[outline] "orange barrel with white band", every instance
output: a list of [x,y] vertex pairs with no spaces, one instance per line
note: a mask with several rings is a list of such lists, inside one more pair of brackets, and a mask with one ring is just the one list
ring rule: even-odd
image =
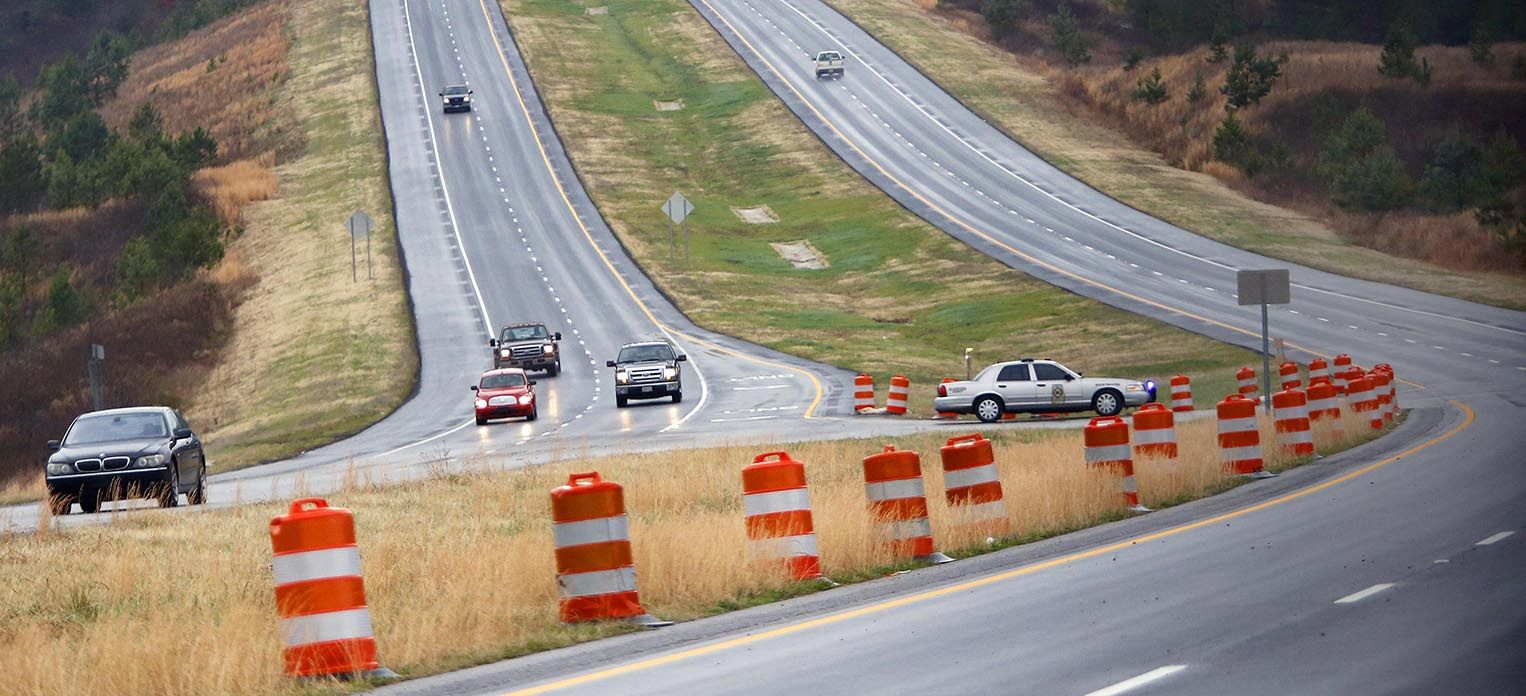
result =
[[1391,365],[1387,363],[1379,363],[1372,369],[1383,373],[1387,379],[1386,387],[1387,398],[1382,404],[1384,408],[1385,421],[1391,421],[1398,413],[1397,391],[1396,387],[1397,379]]
[[972,523],[993,534],[1006,535],[1009,526],[1002,489],[991,443],[977,432],[948,439],[946,445],[939,450],[943,468],[946,501],[949,505],[963,507]]
[[563,622],[573,622],[640,617],[646,614],[639,601],[622,486],[604,479],[596,472],[570,474],[566,485],[555,488],[550,492],[559,594],[560,617]]
[[1222,464],[1226,472],[1239,475],[1264,476],[1263,461],[1256,412],[1256,403],[1253,399],[1233,393],[1217,404],[1217,418],[1218,438]]
[[866,374],[861,373],[854,378],[854,409],[857,414],[875,408],[875,399],[873,378]]
[[952,560],[934,550],[919,456],[916,452],[898,450],[892,445],[885,445],[883,451],[862,459],[869,508],[877,526],[880,539],[896,556],[937,561]]
[[[957,419],[960,415],[955,412],[937,412],[936,418],[943,419]],[[943,378],[939,384],[945,384],[956,381],[954,378]]]
[[1377,430],[1383,427],[1382,415],[1379,411],[1379,403],[1373,391],[1372,383],[1366,376],[1355,376],[1348,379],[1348,401],[1357,418],[1368,423],[1372,429]]
[[1129,509],[1142,512],[1149,510],[1140,504],[1130,445],[1128,424],[1120,417],[1095,417],[1084,428],[1085,462],[1091,467],[1108,469],[1120,479],[1122,499]]
[[1310,421],[1307,394],[1301,389],[1293,388],[1280,391],[1272,395],[1277,442],[1279,447],[1295,456],[1309,456],[1315,454]]
[[1315,379],[1323,377],[1327,379],[1330,375],[1329,366],[1326,360],[1322,357],[1315,357],[1310,362],[1308,366],[1308,374],[1311,385]]
[[782,561],[794,580],[822,578],[818,547],[814,529],[809,493],[803,464],[790,458],[786,452],[778,451],[756,455],[754,463],[742,469],[744,515],[750,554],[755,559]]
[[1307,394],[1308,398],[1307,407],[1311,422],[1323,421],[1328,420],[1331,425],[1331,432],[1337,437],[1343,436],[1341,417],[1340,396],[1337,389],[1326,376],[1313,380]]
[[1162,403],[1144,403],[1132,416],[1134,435],[1134,455],[1139,458],[1153,457],[1175,460],[1178,455],[1178,448],[1174,425],[1174,416],[1172,410],[1167,409]]
[[1351,356],[1348,354],[1342,353],[1335,356],[1332,362],[1332,366],[1334,381],[1337,385],[1343,388],[1349,388],[1349,379],[1348,372],[1351,368],[1353,364]]
[[909,380],[905,376],[898,374],[891,378],[887,398],[886,413],[892,415],[904,415],[907,411],[907,405],[909,394]]
[[1257,375],[1255,370],[1247,366],[1237,371],[1236,376],[1238,384],[1238,393],[1250,399],[1256,399],[1258,394],[1259,390],[1256,380]]
[[1393,414],[1391,407],[1393,397],[1390,391],[1392,378],[1388,372],[1375,368],[1366,375],[1372,386],[1374,397],[1378,403],[1378,413],[1384,422],[1392,422]]
[[357,675],[396,676],[378,665],[370,611],[367,606],[352,512],[342,508],[330,508],[323,498],[301,498],[291,503],[288,514],[274,517],[270,523],[276,603],[279,616],[286,675],[293,677]]
[[1189,376],[1177,374],[1170,379],[1171,410],[1177,412],[1193,411],[1194,409]]
[[1292,389],[1301,386],[1301,382],[1297,364],[1291,361],[1284,361],[1279,366],[1280,389],[1285,390]]

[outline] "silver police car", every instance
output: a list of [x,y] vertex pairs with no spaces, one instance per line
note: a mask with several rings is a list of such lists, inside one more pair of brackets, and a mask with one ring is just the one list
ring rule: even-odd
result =
[[1024,358],[1020,360],[997,363],[985,368],[971,380],[940,383],[934,405],[937,411],[976,415],[983,422],[999,422],[1005,413],[1039,413],[1095,411],[1102,416],[1115,416],[1128,407],[1136,407],[1155,400],[1156,386],[1154,382],[1104,377],[1085,377],[1052,360]]

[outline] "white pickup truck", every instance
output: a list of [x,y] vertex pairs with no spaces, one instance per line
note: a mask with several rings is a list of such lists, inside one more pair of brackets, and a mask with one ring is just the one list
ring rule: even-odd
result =
[[828,50],[819,52],[814,61],[816,78],[819,79],[825,76],[839,78],[843,75],[844,58],[838,51]]

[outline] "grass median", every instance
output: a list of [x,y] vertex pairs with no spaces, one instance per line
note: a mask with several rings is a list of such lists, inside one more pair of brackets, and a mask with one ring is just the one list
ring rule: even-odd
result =
[[[506,0],[505,12],[563,141],[600,211],[647,274],[698,324],[793,354],[873,374],[881,386],[897,371],[911,378],[915,389],[947,376],[964,376],[963,350],[973,348],[975,366],[1023,356],[1052,357],[1088,374],[1157,377],[1183,372],[1228,385],[1232,369],[1253,359],[1252,354],[1049,286],[992,260],[908,213],[853,171],[800,124],[689,5],[679,0],[613,0],[604,14],[586,14],[583,5],[550,0]],[[685,265],[681,240],[672,254],[661,202],[679,190],[697,207],[689,220],[691,257]],[[790,245],[826,267],[800,268],[773,245]]]
[[[429,480],[383,488],[357,481],[328,500],[354,511],[368,599],[382,663],[407,675],[429,674],[580,642],[631,629],[622,623],[566,625],[559,623],[548,492],[574,472],[593,470],[624,486],[642,602],[653,615],[683,621],[815,590],[747,558],[739,472],[762,448],[736,446],[597,459],[556,458],[504,472],[502,460],[440,460]],[[40,696],[86,693],[223,694],[308,693],[347,690],[343,684],[293,684],[282,676],[267,522],[285,506],[258,504],[206,512],[118,514],[108,525],[58,531],[44,518],[41,532],[6,539],[0,570],[0,665],[14,690]],[[1084,465],[1080,431],[998,429],[990,433],[1013,536],[988,544],[985,531],[960,528],[960,511],[945,504],[937,450],[953,432],[895,439],[900,448],[921,452],[935,546],[950,555],[971,555],[1123,517],[1116,476]],[[912,566],[890,556],[871,533],[860,460],[879,450],[880,439],[786,444],[782,448],[805,465],[825,573],[844,583],[869,579]],[[1139,459],[1135,466],[1142,503],[1156,508],[1227,489],[1242,480],[1221,473],[1212,419],[1178,424],[1179,459]],[[1374,430],[1352,428],[1351,437],[1337,439],[1324,427],[1315,430],[1323,452],[1336,451],[1373,437]],[[1281,470],[1301,463],[1266,446],[1268,469]],[[1273,424],[1263,416],[1260,435],[1270,444]],[[135,553],[116,553],[126,543]]]
[[1175,168],[1159,155],[1131,142],[1126,135],[1080,117],[1065,105],[1047,71],[979,39],[953,24],[949,18],[923,8],[935,4],[922,0],[826,0],[992,123],[1047,161],[1119,201],[1191,231],[1251,251],[1337,273],[1510,308],[1526,308],[1526,279],[1506,273],[1453,271],[1419,261],[1394,256],[1347,242],[1316,220],[1298,212],[1253,200],[1209,175]]

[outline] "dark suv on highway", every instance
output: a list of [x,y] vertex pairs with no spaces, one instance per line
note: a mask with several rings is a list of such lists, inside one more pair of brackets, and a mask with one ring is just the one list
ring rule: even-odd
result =
[[439,94],[442,100],[442,108],[445,113],[456,111],[472,111],[472,91],[464,85],[451,85],[444,88]]
[[166,407],[133,407],[90,412],[75,418],[62,439],[47,442],[50,452],[46,468],[46,482],[52,514],[68,514],[77,501],[83,513],[96,513],[102,500],[134,498],[155,498],[163,508],[178,505],[178,496],[184,493],[189,504],[205,503],[206,466],[202,443],[178,410]]
[[615,368],[616,396],[617,407],[625,407],[630,399],[649,399],[670,397],[673,403],[682,402],[681,363],[688,360],[686,355],[678,354],[672,345],[665,341],[649,341],[624,344],[620,350],[616,359],[607,361],[607,366]]

